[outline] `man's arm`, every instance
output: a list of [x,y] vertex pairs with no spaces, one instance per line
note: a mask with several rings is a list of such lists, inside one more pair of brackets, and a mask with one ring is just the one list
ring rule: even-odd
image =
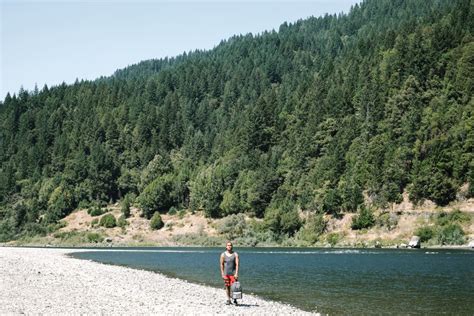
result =
[[224,274],[224,259],[223,254],[221,254],[220,259],[220,265],[221,275],[223,279],[225,275]]
[[235,261],[236,265],[235,276],[234,276],[237,280],[238,276],[239,268],[239,257],[237,253],[235,253],[235,258],[236,256]]

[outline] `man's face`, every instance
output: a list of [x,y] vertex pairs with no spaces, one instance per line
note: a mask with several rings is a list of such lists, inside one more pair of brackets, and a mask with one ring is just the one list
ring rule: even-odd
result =
[[229,251],[231,251],[233,247],[231,243],[227,243],[226,246],[227,251],[231,252]]

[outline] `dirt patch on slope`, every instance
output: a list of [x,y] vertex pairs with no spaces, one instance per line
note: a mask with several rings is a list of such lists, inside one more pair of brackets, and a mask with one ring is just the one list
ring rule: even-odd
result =
[[194,214],[189,212],[183,215],[177,215],[162,214],[162,219],[166,226],[159,230],[152,230],[148,219],[140,216],[140,210],[134,207],[131,208],[131,213],[130,217],[126,219],[127,223],[125,227],[106,228],[96,225],[92,225],[93,221],[99,221],[106,214],[111,214],[118,220],[122,214],[118,203],[107,207],[108,212],[99,216],[92,216],[87,213],[87,209],[80,209],[70,214],[61,221],[67,225],[59,230],[61,232],[94,232],[103,235],[110,242],[117,244],[150,243],[164,245],[174,245],[173,237],[180,235],[191,234],[201,234],[209,236],[214,236],[218,234],[212,224],[212,220],[205,218],[201,211]]

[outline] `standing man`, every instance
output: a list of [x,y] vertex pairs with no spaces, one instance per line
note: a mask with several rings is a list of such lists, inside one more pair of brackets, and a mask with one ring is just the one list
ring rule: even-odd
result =
[[[239,257],[237,253],[233,251],[233,245],[229,240],[226,244],[226,251],[221,254],[220,259],[220,266],[222,278],[224,279],[227,298],[226,305],[231,305],[230,289],[231,285],[238,279],[239,263]],[[235,298],[233,304],[237,305],[237,301]]]

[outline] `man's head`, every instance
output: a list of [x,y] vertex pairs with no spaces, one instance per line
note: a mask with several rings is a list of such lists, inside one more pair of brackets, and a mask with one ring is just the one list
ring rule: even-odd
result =
[[226,249],[228,252],[232,252],[233,246],[232,242],[228,241],[226,244]]

